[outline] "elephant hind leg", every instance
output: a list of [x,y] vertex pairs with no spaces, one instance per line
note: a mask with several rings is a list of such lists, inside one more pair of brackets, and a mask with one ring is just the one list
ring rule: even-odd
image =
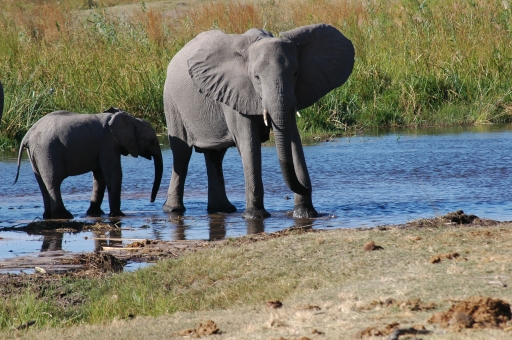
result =
[[40,188],[41,194],[42,192],[44,208],[43,219],[51,219],[51,204],[50,195],[41,177],[38,173],[34,172],[35,177]]
[[[49,195],[50,204],[51,208],[51,212],[50,219],[73,219],[74,217],[65,207],[61,196],[61,192],[60,187],[61,187],[62,179],[54,179],[50,180],[43,177],[42,179],[45,185]],[[48,218],[43,216],[46,220]]]
[[89,216],[98,217],[104,214],[104,211],[100,208],[103,200],[106,187],[106,184],[104,176],[101,170],[97,170],[93,172],[93,188],[91,197],[90,206],[86,213]]
[[172,172],[167,199],[162,208],[164,212],[182,212],[186,211],[183,201],[184,190],[185,182],[188,171],[188,167],[192,152],[192,147],[182,140],[176,137],[170,137],[169,139],[171,148],[173,155],[173,165]]
[[208,205],[207,209],[209,213],[221,212],[226,213],[232,213],[237,211],[236,207],[228,200],[225,189],[225,184],[222,166],[223,159],[227,149],[223,149],[221,150],[205,150],[204,155],[206,164],[208,179]]

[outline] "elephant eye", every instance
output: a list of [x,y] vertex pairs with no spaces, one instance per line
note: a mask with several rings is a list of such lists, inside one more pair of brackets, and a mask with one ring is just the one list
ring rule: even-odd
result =
[[260,77],[257,75],[254,76],[257,81],[260,82]]
[[297,70],[294,74],[294,78],[297,78],[298,76],[298,72]]

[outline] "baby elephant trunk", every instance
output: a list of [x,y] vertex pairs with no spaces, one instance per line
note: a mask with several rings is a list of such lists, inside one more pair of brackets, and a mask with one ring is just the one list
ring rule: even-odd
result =
[[151,196],[151,202],[154,202],[159,189],[160,184],[161,182],[163,171],[163,165],[162,154],[160,148],[160,146],[158,146],[158,151],[153,152],[152,154],[153,160],[154,158],[155,176]]

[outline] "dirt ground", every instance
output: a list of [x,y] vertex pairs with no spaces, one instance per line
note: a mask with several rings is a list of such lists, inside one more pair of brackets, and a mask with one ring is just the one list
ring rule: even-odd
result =
[[[61,337],[69,339],[94,339],[101,335],[105,339],[123,338],[128,339],[137,338],[138,330],[144,330],[146,339],[167,338],[180,339],[206,337],[214,339],[258,339],[295,340],[336,338],[343,339],[506,339],[512,337],[512,328],[510,302],[506,276],[494,275],[481,278],[481,273],[490,272],[488,263],[500,264],[506,275],[509,253],[506,249],[508,236],[512,231],[511,223],[483,219],[457,211],[440,217],[419,220],[400,225],[345,231],[344,243],[358,238],[360,257],[383,260],[401,247],[415,249],[429,242],[447,241],[447,247],[426,247],[431,257],[416,263],[416,259],[410,259],[411,263],[404,267],[418,269],[412,273],[421,283],[422,267],[441,268],[439,281],[449,276],[470,278],[465,287],[451,287],[444,281],[437,287],[404,288],[393,283],[394,279],[407,282],[407,274],[404,278],[385,277],[379,272],[372,282],[367,274],[343,284],[343,292],[336,287],[334,292],[322,289],[283,301],[271,299],[259,307],[243,306],[221,311],[210,311],[182,313],[157,318],[137,317],[132,320],[118,320],[106,327],[99,325],[84,325],[72,330],[65,330]],[[62,271],[39,271],[34,274],[0,275],[0,294],[5,298],[30,284],[43,290],[48,284],[59,285],[63,277],[101,277],[120,271],[127,261],[153,262],[162,259],[175,259],[188,253],[227,246],[241,247],[252,244],[263,244],[272,240],[311,234],[315,235],[315,244],[321,252],[333,234],[344,231],[291,228],[275,233],[264,233],[219,241],[165,241],[149,240],[133,242],[120,249],[109,249],[93,253],[77,254],[62,260],[57,266],[75,266]],[[76,304],[82,301],[63,285],[61,294],[57,298],[60,304]],[[449,251],[456,244],[469,239],[482,246],[478,252],[455,247],[454,251]],[[46,222],[26,228],[69,228],[70,225],[54,225]],[[467,263],[476,260],[476,264],[482,271],[469,272]],[[494,253],[495,241],[499,241],[505,252]],[[37,336],[48,337],[56,336],[53,330],[46,330]],[[16,333],[16,338],[31,339],[30,334]],[[417,291],[420,298],[403,292],[407,289]],[[82,227],[80,228],[109,228],[108,224]],[[397,248],[381,240],[396,239]],[[467,288],[485,280],[484,288]],[[32,326],[28,323],[20,326],[18,332]],[[385,286],[389,286],[385,294],[380,291]],[[370,240],[360,235],[373,235]],[[380,240],[376,233],[386,236]],[[464,293],[453,295],[457,289]],[[410,261],[397,256],[400,261]],[[496,296],[488,292],[500,292]],[[397,290],[398,294],[388,293]],[[432,230],[432,239],[428,238]]]

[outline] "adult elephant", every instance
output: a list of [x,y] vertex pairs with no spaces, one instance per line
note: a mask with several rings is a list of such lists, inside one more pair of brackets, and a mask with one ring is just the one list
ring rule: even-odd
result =
[[270,124],[273,128],[280,166],[286,184],[295,193],[293,216],[297,218],[318,216],[311,199],[312,188],[295,119],[295,112],[310,106],[333,89],[343,84],[351,73],[354,62],[354,49],[352,43],[334,27],[324,24],[319,24],[300,27],[283,33],[280,38],[274,37],[270,32],[259,29],[252,29],[241,35],[229,34],[216,30],[201,33],[178,52],[169,64],[164,90],[164,106],[170,144],[173,154],[173,169],[167,199],[163,207],[163,211],[184,211],[183,197],[185,180],[193,146],[197,152],[204,153],[208,177],[208,212],[233,212],[237,210],[227,199],[222,168],[222,160],[228,147],[236,146],[242,158],[245,181],[246,203],[245,218],[262,218],[271,216],[264,208],[261,162],[261,143],[269,139]]

